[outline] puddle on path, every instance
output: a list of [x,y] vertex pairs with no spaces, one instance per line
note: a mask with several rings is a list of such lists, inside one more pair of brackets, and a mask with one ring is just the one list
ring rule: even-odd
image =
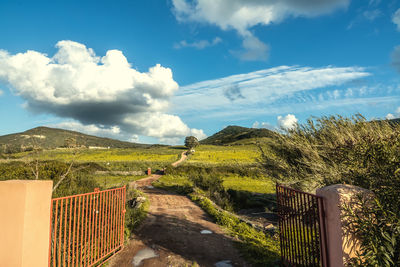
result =
[[158,257],[158,256],[153,249],[148,248],[144,248],[144,249],[139,250],[133,258],[133,259],[132,263],[134,267],[140,266],[143,260],[149,259],[151,258]]
[[149,189],[153,189],[155,187],[150,185],[146,187]]
[[233,267],[233,265],[232,265],[230,260],[223,260],[225,261],[221,261],[214,264],[215,266],[216,267]]
[[212,234],[213,232],[209,230],[203,230],[199,233],[204,234]]

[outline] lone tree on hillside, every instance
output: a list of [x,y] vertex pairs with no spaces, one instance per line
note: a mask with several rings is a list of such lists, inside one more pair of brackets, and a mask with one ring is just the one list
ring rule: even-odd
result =
[[189,136],[185,138],[185,146],[190,150],[195,147],[199,145],[199,142],[197,138],[193,136]]

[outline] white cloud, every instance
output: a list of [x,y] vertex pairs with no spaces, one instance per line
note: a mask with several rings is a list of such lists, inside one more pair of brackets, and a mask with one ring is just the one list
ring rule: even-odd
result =
[[214,46],[222,42],[222,39],[219,37],[215,37],[211,42],[207,40],[203,40],[197,41],[191,43],[186,41],[187,40],[183,40],[178,43],[175,43],[174,46],[175,49],[179,49],[187,47],[195,48],[199,50],[209,47]]
[[255,121],[252,126],[252,128],[263,128],[271,130],[276,130],[276,127],[267,122],[263,122],[259,123],[258,121]]
[[2,96],[3,92],[4,91],[0,90],[0,96]]
[[395,112],[394,114],[390,113],[387,114],[385,118],[389,120],[393,119],[400,118],[400,107],[398,107]]
[[277,117],[277,121],[278,125],[281,129],[287,130],[291,130],[296,128],[297,127],[297,123],[298,121],[294,114],[288,114],[284,117],[280,116]]
[[[379,9],[377,8],[375,9],[368,9],[362,10],[362,9],[358,11],[359,13],[349,24],[347,27],[347,30],[349,30],[353,28],[353,27],[366,21],[370,22],[371,23],[375,21],[378,18],[382,16],[383,16],[383,12]],[[372,4],[368,5],[371,6],[375,6]]]
[[192,1],[184,0],[173,0],[173,10],[176,17],[179,21],[189,21],[206,23],[217,26],[223,30],[235,29],[244,40],[243,44],[246,51],[244,54],[248,53],[253,56],[243,56],[243,60],[257,59],[252,55],[259,52],[262,60],[266,55],[265,51],[267,46],[257,39],[251,31],[251,28],[257,25],[269,25],[273,23],[278,23],[289,17],[295,17],[299,16],[312,17],[324,14],[329,13],[339,8],[346,8],[350,0],[268,0],[264,1],[256,0],[196,0]]
[[231,51],[232,54],[235,55],[242,60],[246,61],[267,60],[268,56],[269,47],[258,39],[257,37],[253,36],[245,36],[242,43],[243,49],[244,50],[235,51]]
[[397,118],[393,115],[394,114],[389,113],[388,113],[385,118],[389,120]]
[[0,49],[0,79],[10,84],[13,89],[14,93],[26,100],[25,106],[29,109],[34,111],[54,114],[61,117],[74,119],[82,124],[107,129],[118,129],[122,132],[160,138],[169,137],[181,138],[197,130],[201,136],[202,130],[191,129],[177,116],[167,114],[170,103],[170,99],[178,89],[178,84],[174,81],[171,69],[163,67],[158,64],[151,68],[146,72],[140,72],[133,68],[121,51],[117,50],[109,50],[104,57],[97,56],[93,50],[80,43],[69,41],[59,41],[56,46],[58,50],[53,57],[34,51],[29,51],[12,55]]
[[[174,107],[175,112],[189,116],[232,116],[232,114],[243,116],[246,110],[263,110],[268,109],[271,104],[293,97],[296,93],[300,93],[327,87],[344,85],[348,82],[372,75],[359,67],[333,67],[329,66],[320,68],[279,66],[275,68],[261,70],[249,73],[234,75],[218,79],[205,81],[181,87],[180,90],[173,99]],[[339,97],[341,93],[337,92],[331,94]]]
[[66,121],[58,123],[47,125],[50,127],[72,130],[72,131],[76,131],[92,135],[104,137],[109,137],[114,138],[119,136],[122,135],[121,130],[118,126],[106,127],[102,127],[94,124],[84,125],[76,121]]
[[397,25],[397,30],[399,30],[400,32],[400,8],[393,14],[392,18],[392,22]]
[[377,18],[383,15],[381,10],[377,9],[373,9],[375,10],[367,10],[362,13],[365,19],[370,20],[368,21],[373,21]]
[[400,45],[399,45],[395,47],[391,55],[392,63],[392,64],[400,73]]

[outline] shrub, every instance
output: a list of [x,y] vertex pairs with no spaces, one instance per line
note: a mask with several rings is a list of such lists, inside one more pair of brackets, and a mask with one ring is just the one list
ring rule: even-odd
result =
[[[313,120],[309,119],[308,123],[277,137],[276,141],[264,146],[260,145],[261,155],[260,162],[266,172],[278,181],[300,189],[311,191],[315,188],[338,183],[344,183],[356,185],[373,191],[377,197],[378,208],[365,208],[363,216],[353,218],[358,231],[363,241],[363,252],[365,257],[384,266],[399,266],[400,237],[399,230],[400,207],[398,203],[400,192],[400,125],[391,123],[387,121],[376,121],[368,122],[359,114],[351,118],[335,117],[324,117]],[[368,221],[361,223],[363,217],[375,219],[375,225]],[[382,253],[383,250],[389,252],[394,249],[394,253]],[[392,243],[385,243],[385,239],[390,239]],[[377,224],[383,226],[377,228]],[[378,243],[380,247],[376,250]],[[383,240],[377,243],[376,240]]]

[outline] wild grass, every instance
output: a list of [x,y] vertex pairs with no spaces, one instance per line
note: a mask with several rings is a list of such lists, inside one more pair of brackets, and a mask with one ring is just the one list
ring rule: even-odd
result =
[[[272,180],[267,178],[263,179],[254,179],[250,177],[243,177],[236,175],[230,175],[232,176],[223,177],[223,182],[222,184],[225,190],[229,190],[230,189],[238,191],[245,191],[253,193],[268,194],[275,194],[275,184]],[[193,187],[193,181],[191,181],[187,175],[164,175],[158,180],[154,184],[155,186],[164,188],[165,189],[180,189],[177,191],[187,192],[189,188]]]
[[[47,150],[43,151],[38,154],[40,160],[52,160],[73,161],[71,160],[82,162],[153,162],[172,163],[177,159],[180,149],[176,149],[167,147],[159,146],[160,147],[143,148],[121,149],[81,149],[77,150],[71,149],[63,149]],[[13,156],[21,158],[32,156],[32,153],[24,152],[13,154]]]
[[258,158],[260,157],[260,152],[256,145],[251,145],[226,146],[202,145],[196,147],[196,151],[185,164],[208,164],[212,165],[225,164],[249,164],[256,163]]
[[137,175],[139,176],[131,175],[125,175],[127,176],[121,175],[94,175],[93,178],[101,187],[103,189],[107,189],[116,187],[120,187],[126,185],[131,182],[144,178],[147,175]]
[[381,121],[367,121],[359,113],[351,118],[336,116],[310,119],[307,124],[301,125],[276,139],[274,143],[270,143],[260,147],[263,151],[261,161],[266,172],[277,180],[293,187],[308,191],[327,185],[344,183],[358,186],[374,191],[376,198],[374,207],[363,205],[364,211],[349,213],[347,218],[355,227],[355,231],[362,241],[360,257],[355,261],[355,266],[400,266],[400,208],[399,204],[400,188],[400,126],[399,122]]
[[260,179],[256,179],[246,176],[242,177],[237,175],[231,175],[223,178],[223,187],[227,190],[229,189],[239,191],[245,191],[254,193],[267,194],[275,194],[275,183],[270,179],[266,177]]
[[270,236],[270,235],[256,230],[250,226],[243,222],[233,215],[225,211],[219,209],[213,204],[211,200],[203,196],[197,192],[193,192],[188,196],[216,220],[216,222],[227,230],[229,234],[239,240],[236,244],[249,262],[254,266],[279,266],[279,240],[277,236]]

